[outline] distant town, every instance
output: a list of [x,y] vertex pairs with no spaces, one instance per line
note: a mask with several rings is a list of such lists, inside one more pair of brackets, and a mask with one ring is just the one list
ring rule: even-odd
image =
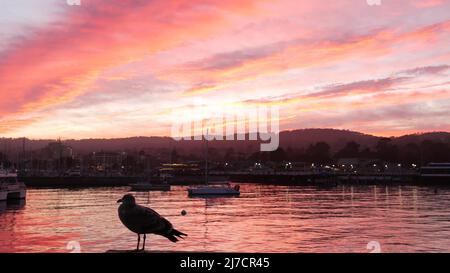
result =
[[[257,150],[258,144],[249,141],[228,143],[217,141],[211,142],[208,151],[210,174],[237,174],[295,172],[335,173],[339,172],[352,173],[399,173],[418,172],[420,167],[432,162],[450,162],[450,133],[434,133],[393,138],[376,137],[343,130],[319,129],[310,129],[284,132],[281,133],[281,147],[272,152],[261,152]],[[132,141],[128,139],[118,140],[84,140],[84,146],[78,141],[59,140],[47,141],[36,141],[25,139],[3,139],[4,149],[0,154],[0,161],[4,169],[16,169],[21,177],[148,177],[164,174],[177,175],[202,175],[204,171],[204,148],[200,142],[190,141],[173,142],[168,138],[137,138]],[[15,148],[8,150],[8,145]],[[85,143],[95,142],[89,146]],[[113,141],[117,145],[110,145]],[[325,141],[331,139],[336,141]]]

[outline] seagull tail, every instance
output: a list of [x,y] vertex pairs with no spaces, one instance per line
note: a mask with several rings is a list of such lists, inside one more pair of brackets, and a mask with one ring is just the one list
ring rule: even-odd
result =
[[167,238],[171,241],[175,243],[176,242],[180,240],[177,238],[184,238],[181,236],[186,236],[188,235],[175,229],[172,229],[170,233],[165,236]]

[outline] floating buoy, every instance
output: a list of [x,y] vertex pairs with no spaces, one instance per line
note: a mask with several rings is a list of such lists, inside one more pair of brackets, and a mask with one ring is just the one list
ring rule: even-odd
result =
[[184,210],[182,210],[181,213],[182,216],[184,216],[188,213]]

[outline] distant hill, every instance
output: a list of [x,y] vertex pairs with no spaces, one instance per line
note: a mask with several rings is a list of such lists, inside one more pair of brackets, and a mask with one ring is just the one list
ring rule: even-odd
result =
[[[189,153],[198,154],[202,152],[203,146],[202,141],[176,141],[169,137],[132,137],[128,138],[106,139],[96,139],[64,140],[63,142],[73,148],[76,153],[86,153],[96,151],[134,151],[145,150],[145,151],[166,153],[174,148],[187,154]],[[285,149],[289,148],[298,149],[307,147],[311,144],[322,141],[327,142],[331,147],[333,151],[340,149],[349,141],[354,141],[358,143],[363,147],[374,147],[380,138],[380,137],[347,130],[325,129],[298,129],[300,130],[284,131],[280,133],[280,146]],[[21,139],[2,138],[0,141],[0,152],[8,154],[10,156],[16,156],[25,147],[26,151],[40,149],[44,147],[49,143],[57,140],[34,140],[26,139],[25,142]],[[450,132],[432,132],[428,133],[408,135],[392,138],[393,143],[400,145],[405,145],[409,143],[419,143],[426,140],[440,141],[450,143]],[[259,150],[260,141],[250,141],[214,141],[209,144],[209,148],[214,148],[220,150],[224,150],[232,148],[234,151],[248,154]]]
[[404,145],[410,143],[420,143],[426,140],[437,141],[441,142],[450,143],[450,133],[448,132],[430,132],[428,133],[414,134],[401,136],[393,139],[393,143],[400,145]]
[[288,131],[284,131],[280,133],[280,143],[281,147],[286,148],[290,147],[294,148],[299,147],[306,147],[313,143],[320,142],[327,142],[331,146],[332,150],[340,149],[342,147],[347,143],[351,141],[355,141],[364,147],[371,147],[375,145],[380,138],[375,136],[347,130],[327,129],[300,129],[298,130]]

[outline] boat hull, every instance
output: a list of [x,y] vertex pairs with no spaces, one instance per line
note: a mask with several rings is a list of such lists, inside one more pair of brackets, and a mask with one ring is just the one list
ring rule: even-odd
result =
[[171,187],[169,184],[131,184],[131,190],[138,191],[170,191]]
[[14,190],[0,190],[0,201],[4,201],[14,199],[25,199],[26,197],[26,189],[18,189]]
[[235,196],[240,195],[240,192],[232,188],[224,188],[216,187],[218,188],[212,187],[199,187],[197,188],[192,188],[188,189],[188,192],[189,196]]

